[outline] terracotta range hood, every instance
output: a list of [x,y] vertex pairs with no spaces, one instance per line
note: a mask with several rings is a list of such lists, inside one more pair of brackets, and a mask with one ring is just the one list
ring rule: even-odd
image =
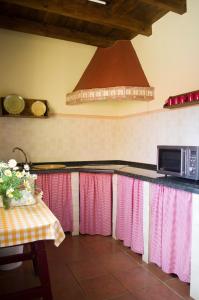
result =
[[117,41],[112,47],[106,48],[98,48],[75,88],[72,93],[67,94],[66,99],[66,104],[80,104],[80,103],[106,100],[139,100],[148,101],[153,100],[154,89],[150,87],[134,49],[130,41]]

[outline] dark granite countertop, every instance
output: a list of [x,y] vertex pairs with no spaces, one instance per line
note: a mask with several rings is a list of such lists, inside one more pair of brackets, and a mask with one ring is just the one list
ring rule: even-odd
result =
[[141,168],[135,168],[130,166],[126,167],[126,166],[115,172],[118,174],[132,177],[146,181],[156,184],[159,184],[167,186],[172,188],[179,189],[189,192],[199,194],[199,181],[197,181],[171,176],[164,177],[166,176],[159,174],[154,170],[150,170]]
[[126,166],[124,165],[116,164],[112,164],[102,165],[104,164],[98,165],[100,164],[92,165],[94,164],[90,165],[67,165],[67,162],[65,168],[57,169],[48,169],[42,170],[38,169],[34,169],[34,165],[32,166],[31,171],[33,173],[39,174],[44,173],[50,173],[74,172],[82,172],[101,173],[113,173],[118,170]]
[[63,162],[67,166],[63,169],[43,170],[38,170],[34,169],[34,163],[30,172],[39,174],[46,173],[78,172],[101,173],[109,173],[113,174],[113,173],[126,176],[132,177],[153,183],[158,184],[164,185],[172,188],[179,189],[189,192],[199,194],[199,181],[197,181],[186,179],[169,176],[165,177],[165,176],[157,173],[154,165],[122,161],[99,161],[95,162]]

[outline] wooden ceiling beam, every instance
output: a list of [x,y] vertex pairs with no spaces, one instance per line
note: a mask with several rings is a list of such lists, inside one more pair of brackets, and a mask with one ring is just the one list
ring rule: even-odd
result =
[[137,5],[139,1],[137,0],[118,0],[112,0],[110,4],[109,5],[112,12],[112,13],[121,14],[123,15],[128,14],[134,10]]
[[108,4],[113,14],[114,13],[119,13],[117,12],[121,10],[121,6],[123,6],[123,5],[125,1],[126,0],[118,0],[120,1],[116,0],[112,0],[110,4]]
[[128,30],[133,32],[131,33],[135,33],[142,34],[148,36],[152,35],[152,29],[151,25],[145,23],[135,19],[125,16],[116,15],[112,15],[111,9],[110,11],[108,5],[104,6],[96,5],[90,2],[83,6],[77,2],[69,0],[51,0],[53,1],[45,0],[2,0],[1,2],[11,3],[30,8],[49,12],[50,13],[54,13],[71,18],[89,22],[106,26],[117,29],[124,30]]
[[41,23],[20,18],[12,17],[5,16],[0,14],[0,28],[1,28],[33,34],[54,38],[75,42],[79,43],[83,43],[99,47],[106,47],[110,46],[114,44],[115,40],[110,39],[101,35],[93,35],[89,33],[79,31],[62,27],[60,27],[48,24],[41,24]]
[[150,4],[160,8],[161,9],[163,9],[174,12],[174,13],[183,14],[187,11],[186,4],[186,0],[140,0],[144,3]]

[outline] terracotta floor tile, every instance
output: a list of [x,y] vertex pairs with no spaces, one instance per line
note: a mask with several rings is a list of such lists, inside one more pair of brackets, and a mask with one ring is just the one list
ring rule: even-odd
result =
[[94,247],[90,247],[91,252],[92,250],[92,255],[96,256],[94,257],[100,256],[113,254],[121,252],[120,251],[120,249],[115,245],[111,245],[112,244],[108,245],[97,245]]
[[[176,300],[183,299],[190,300],[189,293],[189,285],[180,281],[178,278],[174,278],[170,275],[166,274],[153,264],[148,265],[140,261],[141,257],[133,252],[128,248],[123,246],[122,242],[114,240],[110,237],[82,235],[75,237],[67,234],[65,239],[59,247],[55,247],[53,241],[46,242],[46,247],[48,259],[49,271],[53,295],[53,300],[147,300]],[[25,287],[35,286],[39,283],[38,279],[34,274],[31,261],[23,263],[20,268],[7,272],[0,271],[0,292],[11,290],[18,290]]]
[[163,282],[171,279],[174,277],[170,274],[168,274],[162,271],[160,267],[159,268],[156,264],[152,263],[148,263],[150,264],[145,264],[144,267],[151,272],[158,278],[162,281],[163,281]]
[[89,300],[103,300],[116,297],[124,294],[128,292],[127,291],[121,283],[115,278],[111,275],[107,275],[101,276],[91,279],[83,280],[80,281],[80,285],[84,290]]
[[80,238],[78,237],[70,237],[66,236],[66,238],[62,244],[58,247],[56,247],[50,243],[48,243],[46,247],[47,249],[48,257],[49,261],[55,259],[56,257],[56,261],[60,260],[63,263],[65,263],[73,261],[80,261],[90,259],[90,258],[92,254],[92,250],[91,252],[87,246],[87,248],[80,242]]
[[161,283],[150,286],[146,287],[146,288],[132,291],[132,293],[136,298],[138,300],[181,300],[182,298],[175,294],[166,286],[162,283]]
[[126,254],[122,252],[119,252],[117,253],[99,258],[99,262],[104,264],[106,265],[106,269],[110,272],[118,271],[122,270],[126,270],[137,267],[139,265],[132,259]]
[[131,292],[134,292],[134,290],[141,289],[151,286],[152,286],[159,283],[159,280],[154,277],[149,271],[145,270],[142,266],[138,266],[138,267],[130,269],[126,271],[124,270],[116,271],[112,274]]
[[69,263],[68,265],[73,274],[78,280],[83,279],[93,278],[94,277],[106,274],[107,272],[105,268],[105,265],[96,263],[96,259],[89,259],[91,260],[77,262]]
[[60,284],[61,282],[70,284],[72,282],[75,280],[73,275],[68,266],[62,263],[63,264],[57,263],[49,263],[49,273],[51,281],[52,282],[56,284]]
[[114,298],[110,299],[113,300],[138,300],[135,296],[130,293],[126,293],[128,294],[125,294],[121,296]]
[[51,285],[53,296],[53,300],[60,300],[64,299],[73,300],[78,300],[82,299],[83,300],[87,300],[83,291],[80,287],[78,282],[76,280],[71,271],[67,265],[58,263],[59,264],[54,264],[53,267],[51,263],[49,266],[49,269]]
[[110,236],[105,237],[100,235],[94,235],[80,234],[79,236],[81,240],[81,243],[85,244],[86,246],[88,245],[90,246],[99,242],[99,241],[103,243],[104,244],[105,244],[111,241],[112,243],[112,237]]
[[84,292],[80,287],[75,281],[72,283],[68,284],[68,283],[66,280],[64,285],[63,281],[61,284],[51,284],[53,297],[53,300],[66,300],[64,299],[71,300],[87,300],[87,299]]
[[143,260],[142,259],[142,255],[134,252],[129,248],[125,249],[124,247],[125,254],[126,253],[131,257],[138,263],[140,264],[144,264]]
[[189,296],[190,294],[190,285],[187,283],[185,283],[181,281],[177,278],[174,278],[169,280],[166,282],[166,286],[167,285],[173,290],[180,295],[185,299],[193,299]]
[[84,246],[88,247],[89,244],[89,251],[91,251],[93,256],[94,255],[96,256],[100,255],[113,254],[121,251],[121,247],[110,237],[101,237],[100,239],[98,235],[96,238],[94,236],[92,241],[92,235],[90,239],[86,236],[87,237],[83,237],[82,242],[83,240]]

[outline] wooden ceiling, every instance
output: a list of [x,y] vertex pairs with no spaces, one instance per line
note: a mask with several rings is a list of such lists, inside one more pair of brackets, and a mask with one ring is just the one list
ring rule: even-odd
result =
[[0,1],[0,27],[17,31],[55,38],[81,43],[102,47],[107,47],[112,45],[116,40],[130,40],[139,34],[150,36],[152,33],[152,24],[162,17],[170,11],[175,13],[182,14],[186,12],[186,0],[105,0],[105,5],[85,0],[8,0]]

